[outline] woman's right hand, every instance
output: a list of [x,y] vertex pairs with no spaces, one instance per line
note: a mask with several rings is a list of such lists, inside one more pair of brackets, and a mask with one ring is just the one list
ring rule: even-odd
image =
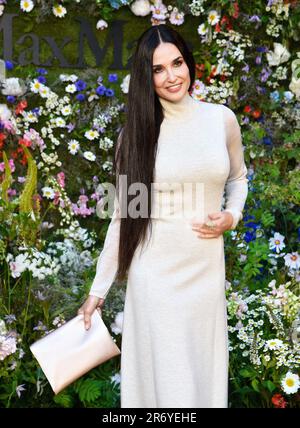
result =
[[91,324],[91,317],[94,311],[95,310],[102,307],[104,303],[104,299],[102,298],[96,297],[98,296],[89,295],[83,305],[79,308],[77,313],[79,314],[83,314],[84,315],[84,319],[85,329],[87,330],[90,328]]

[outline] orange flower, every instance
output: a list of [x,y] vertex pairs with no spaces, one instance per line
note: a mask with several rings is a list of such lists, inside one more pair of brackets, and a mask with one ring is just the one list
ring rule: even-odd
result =
[[252,116],[256,119],[260,117],[261,115],[261,111],[257,109],[258,110],[254,110],[252,114]]
[[15,109],[15,112],[17,115],[23,112],[23,111],[27,106],[27,101],[25,100],[21,100],[23,101],[20,101],[17,105]]
[[246,113],[250,113],[252,109],[251,106],[247,105],[244,107],[244,112]]
[[284,397],[280,394],[275,394],[272,398],[272,403],[273,403],[275,408],[285,408],[287,404],[287,403],[284,399]]

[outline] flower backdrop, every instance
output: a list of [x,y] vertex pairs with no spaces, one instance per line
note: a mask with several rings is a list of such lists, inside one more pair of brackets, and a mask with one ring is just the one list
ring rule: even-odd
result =
[[[0,0],[1,20],[13,12],[24,24],[24,31],[34,41],[32,29],[50,22],[62,29],[64,20],[83,11],[92,20],[95,37],[103,37],[117,19],[125,19],[133,27],[145,29],[150,25],[169,24],[193,42],[193,51],[196,62],[196,80],[190,95],[200,102],[224,103],[236,112],[241,126],[249,183],[249,192],[243,219],[235,231],[227,231],[224,235],[226,259],[226,293],[228,304],[230,364],[229,407],[299,407],[299,365],[300,306],[299,299],[300,235],[299,212],[300,193],[299,152],[300,130],[300,7],[297,1],[277,0],[247,2],[226,0],[160,1],[137,0],[43,1],[24,0],[11,2]],[[100,216],[104,189],[101,183],[114,181],[112,166],[115,143],[124,120],[130,75],[128,68],[111,70],[106,67],[60,68],[56,66],[36,66],[34,54],[22,65],[4,49],[0,66],[1,95],[0,110],[0,364],[0,402],[2,407],[119,407],[120,363],[116,358],[91,371],[55,397],[43,373],[31,355],[29,345],[73,316],[85,298],[95,274],[95,266],[110,220]],[[119,345],[121,340],[123,308],[126,284],[116,284],[109,293],[103,311],[103,317]],[[137,29],[130,39],[139,37]]]

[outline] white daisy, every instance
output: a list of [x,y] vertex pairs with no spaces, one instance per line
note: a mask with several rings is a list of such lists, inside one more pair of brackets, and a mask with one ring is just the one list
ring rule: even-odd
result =
[[50,187],[46,187],[48,186],[42,188],[43,194],[43,196],[49,199],[54,199],[55,194],[54,190]]
[[287,394],[293,394],[297,392],[299,388],[300,384],[299,377],[297,374],[293,374],[292,372],[288,372],[283,379],[282,378],[281,384],[283,391]]
[[283,346],[283,342],[281,340],[277,339],[272,339],[267,341],[266,340],[266,344],[268,348],[268,349],[273,350],[278,349]]
[[39,90],[39,93],[42,98],[47,98],[50,94],[51,92],[49,88],[44,85],[42,85]]
[[91,151],[85,151],[83,154],[83,155],[86,159],[91,161],[95,161],[96,157]]
[[77,90],[75,85],[74,84],[70,84],[66,86],[65,91],[69,93],[73,93],[77,91],[75,90]]
[[66,125],[66,123],[64,119],[60,117],[57,117],[55,120],[56,126],[59,127],[65,127]]
[[38,93],[41,87],[44,86],[44,85],[40,83],[37,79],[34,79],[34,81],[30,83],[30,88],[32,92],[37,93]]
[[31,111],[27,112],[24,111],[23,110],[22,115],[25,121],[29,122],[30,123],[38,122],[38,119],[36,115],[32,112]]
[[208,15],[208,21],[210,25],[215,25],[219,22],[220,18],[220,16],[216,10],[211,10]]
[[284,256],[285,264],[287,266],[291,268],[292,269],[298,269],[300,266],[300,260],[298,252],[291,252],[293,253],[289,253]]
[[99,133],[95,130],[90,130],[86,131],[84,135],[85,135],[86,138],[92,141],[93,140],[99,137]]
[[77,153],[80,147],[79,142],[77,140],[73,139],[68,142],[68,149],[71,154],[74,155]]
[[61,5],[56,5],[54,6],[53,6],[52,10],[55,16],[60,18],[64,17],[67,12],[66,8]]
[[64,106],[61,110],[61,113],[65,116],[70,115],[72,112],[71,106],[70,105],[66,105],[68,106]]
[[197,30],[198,34],[203,35],[205,35],[208,31],[208,29],[206,23],[203,23],[199,25]]
[[32,0],[21,0],[20,5],[21,10],[25,12],[29,12],[34,8],[34,4]]
[[108,27],[108,23],[104,20],[102,20],[102,19],[98,21],[96,25],[96,27],[99,31],[99,29],[102,30]]
[[277,232],[276,231],[273,237],[269,239],[269,248],[271,249],[275,249],[278,254],[285,246],[284,242],[283,242],[285,238],[284,236]]

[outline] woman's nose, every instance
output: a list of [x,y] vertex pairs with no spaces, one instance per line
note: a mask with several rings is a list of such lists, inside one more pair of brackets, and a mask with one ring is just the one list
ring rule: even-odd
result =
[[168,80],[171,82],[172,82],[177,79],[176,78],[174,71],[171,69],[170,68],[167,72],[168,76]]

